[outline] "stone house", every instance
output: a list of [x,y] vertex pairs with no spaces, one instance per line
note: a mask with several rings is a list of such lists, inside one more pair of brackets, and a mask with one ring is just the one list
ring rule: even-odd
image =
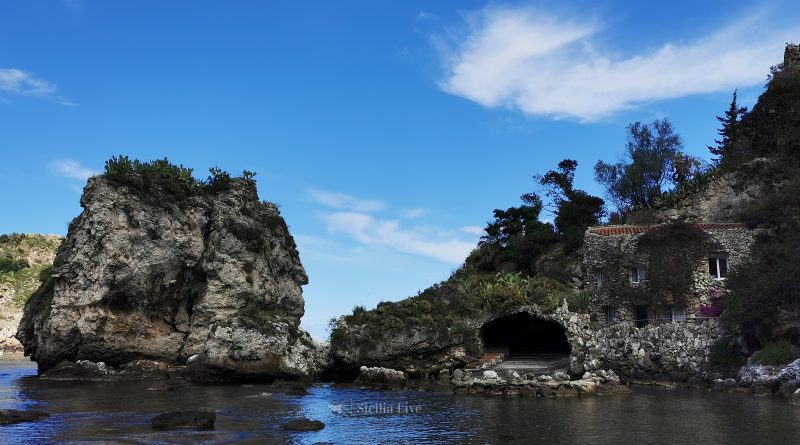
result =
[[729,271],[747,259],[754,236],[753,232],[740,223],[673,223],[654,225],[623,225],[592,227],[585,232],[583,251],[583,289],[590,294],[590,313],[593,321],[611,324],[626,321],[641,327],[649,323],[677,321],[702,317],[700,307],[713,305],[725,291],[725,281]]

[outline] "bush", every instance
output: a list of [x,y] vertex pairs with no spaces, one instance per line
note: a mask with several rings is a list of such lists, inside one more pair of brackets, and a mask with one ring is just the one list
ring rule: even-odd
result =
[[570,310],[575,312],[588,313],[591,296],[589,293],[584,291],[585,292],[571,292],[566,295],[567,302]]
[[3,255],[0,258],[0,273],[9,272],[13,273],[23,269],[29,267],[27,260],[23,259],[15,259],[9,256]]
[[733,339],[727,337],[719,340],[712,345],[710,349],[710,361],[714,364],[726,366],[739,366],[743,364],[745,360],[743,356],[736,351]]
[[[213,167],[209,169],[210,174],[206,180],[198,180],[193,175],[193,169],[173,164],[166,158],[144,162],[137,159],[132,160],[125,155],[111,157],[106,163],[103,177],[124,186],[158,203],[178,203],[190,197],[205,194],[211,194],[229,189],[234,178],[227,172],[217,167]],[[255,185],[255,173],[245,170],[240,178],[248,183]]]
[[787,339],[782,339],[768,344],[752,355],[751,360],[754,363],[769,365],[782,365],[790,363],[800,357],[800,350],[796,347]]

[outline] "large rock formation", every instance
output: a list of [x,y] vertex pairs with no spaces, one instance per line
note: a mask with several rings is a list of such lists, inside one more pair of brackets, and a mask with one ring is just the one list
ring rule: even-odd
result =
[[308,282],[292,237],[275,204],[259,201],[253,180],[238,178],[228,180],[224,187],[206,187],[205,192],[172,197],[167,193],[150,194],[103,176],[91,178],[81,198],[82,213],[70,224],[68,234],[56,258],[51,278],[26,305],[17,336],[42,373],[62,361],[89,360],[119,366],[142,358],[177,365],[190,363],[195,377],[211,379],[297,377],[314,373],[320,360],[319,350],[308,334],[299,329],[299,320],[305,309],[300,287]]
[[41,284],[40,276],[52,265],[56,251],[61,241],[61,237],[54,235],[23,234],[0,235],[0,350],[5,352],[22,350],[22,346],[14,336],[23,313],[23,308],[25,303]]

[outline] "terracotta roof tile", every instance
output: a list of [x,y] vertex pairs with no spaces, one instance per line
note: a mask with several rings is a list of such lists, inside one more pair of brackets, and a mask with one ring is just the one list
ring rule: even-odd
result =
[[[644,233],[654,229],[659,225],[614,225],[612,226],[592,227],[588,229],[589,232],[595,234],[603,236],[613,236],[630,235]],[[745,225],[741,223],[698,223],[694,225],[707,232],[730,230],[737,230],[746,229]]]

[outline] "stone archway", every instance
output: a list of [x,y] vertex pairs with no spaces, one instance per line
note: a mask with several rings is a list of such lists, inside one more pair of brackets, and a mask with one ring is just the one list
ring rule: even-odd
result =
[[565,328],[556,321],[537,317],[526,312],[520,312],[491,320],[483,325],[480,330],[480,334],[485,350],[502,352],[511,357],[535,356],[540,355],[563,357],[570,357],[571,348]]

